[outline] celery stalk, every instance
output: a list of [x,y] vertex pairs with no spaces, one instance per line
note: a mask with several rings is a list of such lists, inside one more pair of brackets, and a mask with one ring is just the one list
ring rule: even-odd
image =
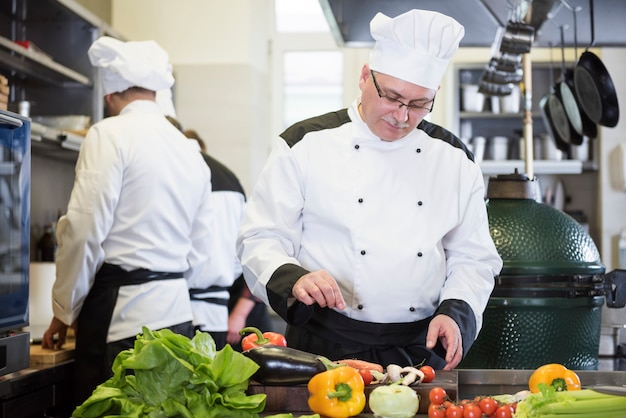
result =
[[583,418],[610,418],[614,417],[618,418],[622,418],[626,417],[626,397],[617,396],[601,393],[588,389],[573,391],[557,392],[552,388],[548,388],[540,393],[532,394],[518,404],[515,418],[542,418],[553,417],[564,418],[568,417]]
[[545,405],[540,408],[540,414],[559,413],[574,413],[579,414],[592,413],[603,414],[609,412],[620,411],[626,416],[626,397],[606,395],[602,398],[586,400],[578,400],[571,402],[559,403],[552,403]]
[[541,418],[620,418],[624,418],[626,412],[622,411],[617,411],[613,412],[608,412],[604,413],[599,417],[597,413],[589,413],[579,414],[575,413],[557,414],[553,414],[541,415]]

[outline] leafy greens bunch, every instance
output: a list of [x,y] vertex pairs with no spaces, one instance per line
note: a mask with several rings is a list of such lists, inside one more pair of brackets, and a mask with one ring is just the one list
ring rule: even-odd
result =
[[199,332],[191,339],[166,329],[153,332],[143,326],[142,334],[138,335],[133,348],[119,353],[113,364],[113,377],[97,387],[89,398],[73,412],[73,417],[147,417],[151,418],[172,417],[238,417],[256,417],[265,408],[266,394],[246,395],[249,379],[260,366],[228,345],[218,352],[213,339],[208,333]]

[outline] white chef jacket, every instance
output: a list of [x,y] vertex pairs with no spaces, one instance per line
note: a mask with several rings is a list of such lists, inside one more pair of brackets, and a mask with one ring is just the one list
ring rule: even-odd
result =
[[330,127],[318,126],[305,134],[299,141],[289,144],[282,137],[274,141],[272,152],[248,201],[238,240],[238,249],[247,282],[253,293],[269,304],[266,286],[275,271],[282,265],[295,264],[309,271],[325,269],[336,279],[348,306],[341,313],[352,319],[381,323],[412,322],[429,317],[444,299],[459,299],[467,302],[475,314],[478,331],[482,325],[482,316],[502,264],[489,232],[482,172],[463,150],[446,141],[431,137],[420,127],[402,139],[388,143],[375,136],[360,118],[357,98],[348,109],[349,122]]
[[[60,218],[57,227],[56,281],[53,287],[53,314],[68,325],[74,322],[93,283],[95,274],[104,262],[120,266],[128,271],[140,268],[161,272],[184,272],[188,277],[197,274],[197,267],[207,260],[212,216],[210,205],[211,181],[210,171],[189,140],[166,119],[155,102],[139,100],[128,104],[118,116],[105,119],[90,128],[80,149],[75,172],[75,180],[66,215]],[[186,280],[160,280],[120,288],[107,338],[109,342],[138,335],[144,325],[154,330],[193,320]]]
[[[205,160],[211,169],[212,179],[212,189],[211,202],[213,210],[213,220],[211,231],[209,258],[196,276],[188,280],[188,284],[191,289],[204,289],[211,286],[231,287],[236,279],[242,274],[242,268],[236,249],[236,239],[243,215],[245,206],[245,195],[242,187],[236,175],[227,167],[209,155],[205,155]],[[198,327],[203,331],[214,332],[228,332],[228,306],[192,299],[191,303],[194,317],[194,325]],[[199,293],[194,296],[200,298],[217,298],[228,302],[230,295],[228,290],[218,290]],[[189,141],[196,144],[196,141]]]

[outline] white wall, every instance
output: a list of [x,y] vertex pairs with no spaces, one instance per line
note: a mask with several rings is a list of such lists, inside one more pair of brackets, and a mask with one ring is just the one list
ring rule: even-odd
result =
[[209,153],[232,169],[239,177],[248,194],[266,158],[269,129],[270,109],[268,105],[269,89],[269,41],[272,25],[271,0],[237,0],[228,2],[212,0],[112,0],[112,26],[131,40],[153,39],[168,51],[175,74],[174,99],[178,119],[184,127],[196,130],[205,141]]
[[626,106],[626,74],[623,70],[626,60],[626,50],[605,48],[602,52],[602,61],[609,73],[617,93],[618,100],[622,108],[620,120],[617,126],[613,128],[602,128],[600,133],[601,137],[600,164],[600,196],[601,202],[600,218],[602,242],[602,259],[607,268],[607,272],[619,266],[617,243],[621,229],[626,227],[626,190],[616,190],[611,186],[609,156],[618,144],[626,142],[626,121],[624,121],[624,106]]

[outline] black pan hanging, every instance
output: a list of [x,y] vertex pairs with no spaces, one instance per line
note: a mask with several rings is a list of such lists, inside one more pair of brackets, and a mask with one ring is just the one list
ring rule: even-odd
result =
[[[619,120],[619,107],[616,90],[609,74],[606,68],[598,56],[591,52],[587,49],[582,54],[574,71],[574,81],[576,94],[583,110],[589,119],[598,124],[608,127],[615,127]],[[590,0],[591,43],[590,47],[594,46],[595,40],[594,16],[593,7],[593,0]]]
[[[539,105],[546,130],[554,142],[557,148],[568,156],[570,152],[570,144],[561,135],[554,125],[556,125],[549,104],[550,99],[555,93],[555,86],[553,76],[554,70],[552,56],[551,54],[550,69],[549,75],[550,77],[550,86],[551,90],[541,98]],[[560,115],[565,115],[564,109]]]
[[[583,140],[583,135],[591,139],[597,137],[597,125],[586,114],[583,110],[576,93],[574,78],[574,69],[568,69],[563,71],[563,82],[560,83],[560,92],[564,107],[572,127],[580,136],[581,143],[578,144],[573,141],[572,144],[577,145],[581,145]],[[576,9],[572,7],[574,26],[574,44],[575,56],[578,57],[577,48],[577,26]],[[573,140],[578,139],[577,135]],[[563,45],[563,37],[561,41]]]
[[[561,26],[561,42],[562,64],[562,79],[555,86],[552,93],[549,97],[547,104],[550,110],[550,115],[552,122],[552,128],[560,139],[572,145],[580,145],[583,141],[583,136],[577,131],[582,131],[582,124],[579,113],[577,114],[576,100],[567,86],[566,77],[566,71],[564,53],[564,45],[563,26]],[[573,115],[578,117],[573,121],[569,118],[568,111]],[[566,97],[562,96],[563,90],[567,93]],[[561,87],[565,83],[565,88]]]

